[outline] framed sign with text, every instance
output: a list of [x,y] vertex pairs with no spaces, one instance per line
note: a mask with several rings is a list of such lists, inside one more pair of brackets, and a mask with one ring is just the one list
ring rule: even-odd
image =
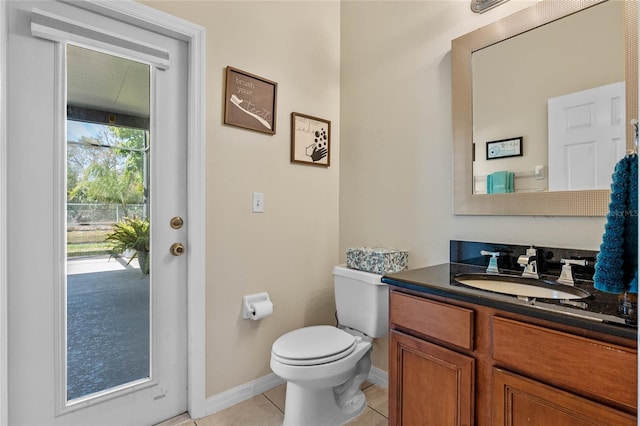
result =
[[225,108],[224,123],[235,126],[260,132],[276,134],[276,111],[277,83],[235,68],[227,66],[226,73]]
[[518,156],[523,156],[522,144],[523,142],[523,137],[518,137],[514,138],[506,139],[495,141],[486,142],[486,160]]
[[330,166],[330,146],[331,122],[323,119],[303,114],[292,112],[291,145],[291,162],[326,167]]

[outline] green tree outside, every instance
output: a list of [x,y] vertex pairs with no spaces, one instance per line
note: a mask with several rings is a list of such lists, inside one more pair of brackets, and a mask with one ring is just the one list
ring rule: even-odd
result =
[[119,204],[123,206],[126,215],[126,205],[131,204],[140,204],[145,201],[144,174],[144,152],[146,132],[142,130],[111,126],[101,126],[100,132],[95,136],[82,136],[78,142],[68,144],[67,179],[67,203],[86,203]]
[[[130,211],[130,205],[139,205],[147,202],[146,185],[146,160],[145,151],[147,132],[139,129],[100,125],[96,124],[93,128],[98,130],[79,137],[77,140],[69,140],[67,146],[67,204],[76,204],[118,205],[122,216],[132,216],[140,211]],[[89,224],[93,226],[69,226],[67,230],[67,257],[111,253],[111,246],[105,239],[112,226]],[[68,209],[68,216],[82,223],[81,212]]]

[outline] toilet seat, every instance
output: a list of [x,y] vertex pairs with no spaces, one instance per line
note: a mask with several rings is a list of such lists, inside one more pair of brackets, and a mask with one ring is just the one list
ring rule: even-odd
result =
[[279,362],[289,365],[300,366],[308,366],[329,363],[346,357],[354,351],[358,342],[359,338],[333,326],[322,325],[306,327],[289,332],[277,339],[272,346],[272,357]]

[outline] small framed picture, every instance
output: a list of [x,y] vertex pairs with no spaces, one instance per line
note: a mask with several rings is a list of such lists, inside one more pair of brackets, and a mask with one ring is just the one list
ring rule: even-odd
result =
[[276,134],[276,111],[277,83],[235,68],[227,66],[226,73],[225,108],[224,123],[235,126],[260,132]]
[[330,166],[331,121],[299,113],[292,112],[292,116],[291,131],[292,135],[291,142],[291,162],[326,167]]
[[501,140],[486,142],[486,160],[518,156],[523,156],[523,151],[522,147],[523,141],[523,137],[518,137]]

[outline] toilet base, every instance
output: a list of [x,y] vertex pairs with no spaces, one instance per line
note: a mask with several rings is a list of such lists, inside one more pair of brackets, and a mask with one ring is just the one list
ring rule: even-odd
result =
[[338,406],[333,388],[325,389],[315,389],[305,388],[290,382],[287,385],[285,407],[285,413],[283,426],[336,426],[341,425],[360,415],[366,407],[366,398],[363,392],[359,391],[348,401]]
[[343,383],[334,387],[328,387],[306,386],[290,381],[287,384],[285,403],[285,413],[283,426],[336,426],[341,425],[360,415],[366,407],[366,395],[359,389],[367,377],[371,367],[371,347],[369,346],[365,354],[356,364],[350,375],[351,377]]

